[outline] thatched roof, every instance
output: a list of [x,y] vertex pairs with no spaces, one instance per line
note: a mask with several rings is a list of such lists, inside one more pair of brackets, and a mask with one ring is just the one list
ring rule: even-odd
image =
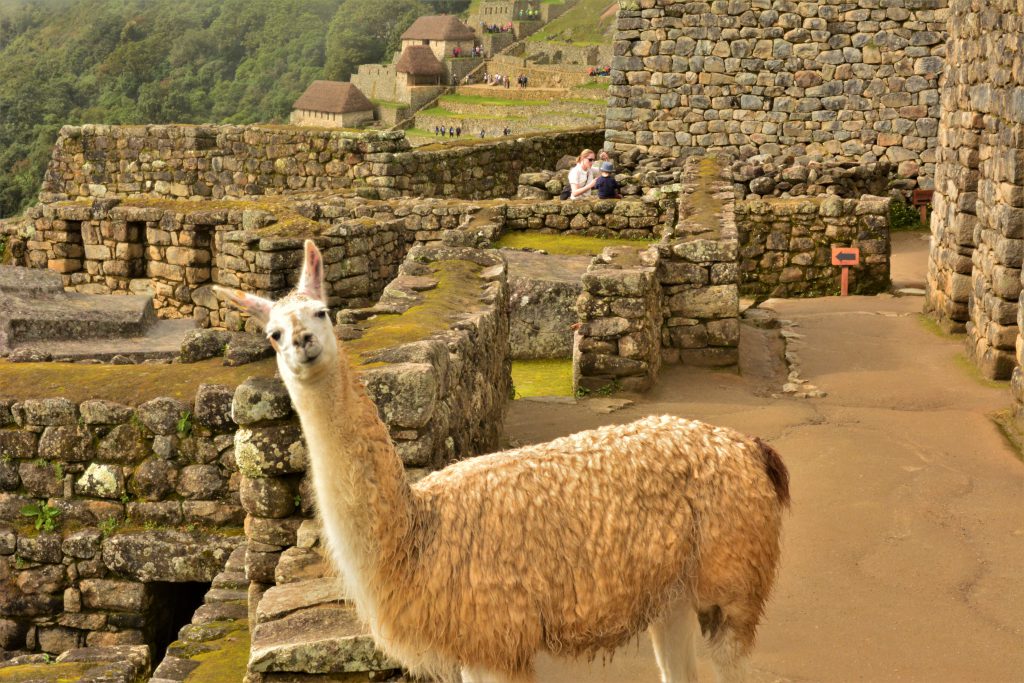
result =
[[315,80],[293,104],[293,109],[330,113],[346,113],[373,110],[373,105],[359,89],[351,83],[322,80]]
[[404,49],[396,65],[396,70],[400,73],[405,73],[413,75],[432,76],[444,75],[444,68],[429,46],[421,45],[411,45]]
[[474,31],[455,17],[451,15],[420,16],[401,36],[401,40],[432,40],[437,41],[472,40],[476,37]]

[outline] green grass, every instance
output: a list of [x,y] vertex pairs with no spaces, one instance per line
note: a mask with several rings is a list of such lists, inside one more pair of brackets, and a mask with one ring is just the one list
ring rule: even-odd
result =
[[608,0],[581,0],[577,5],[527,38],[528,41],[568,42],[577,45],[591,45],[609,42],[609,33],[615,22],[614,12],[609,18],[602,20],[602,15],[615,3]]
[[530,249],[543,250],[550,254],[557,255],[595,255],[601,252],[605,247],[614,246],[626,246],[644,249],[651,245],[652,241],[592,237],[572,235],[535,233],[537,232],[516,231],[505,233],[495,246],[499,248]]
[[472,120],[502,120],[509,121],[524,120],[527,118],[520,116],[498,115],[481,115],[463,114],[450,111],[441,107],[434,107],[430,109],[420,111],[417,115],[424,116],[436,116],[451,119],[461,120],[465,119]]
[[372,99],[371,101],[373,104],[387,108],[401,109],[402,108],[409,108],[409,104],[400,102],[390,101],[384,100]]
[[573,396],[572,385],[572,361],[568,359],[554,359],[552,360],[529,360],[513,361],[512,366],[512,377],[516,399],[545,396],[558,396],[569,397]]
[[442,104],[453,103],[474,104],[492,106],[542,106],[549,103],[545,100],[519,100],[504,98],[489,98],[484,96],[456,94],[454,95],[445,95],[439,98],[438,102]]
[[573,87],[574,90],[596,90],[607,91],[609,84],[607,77],[606,76],[604,81],[594,81]]
[[958,353],[955,358],[955,363],[972,379],[977,383],[988,388],[1001,389],[1006,389],[1009,385],[1009,380],[993,380],[983,376],[975,363],[964,353]]

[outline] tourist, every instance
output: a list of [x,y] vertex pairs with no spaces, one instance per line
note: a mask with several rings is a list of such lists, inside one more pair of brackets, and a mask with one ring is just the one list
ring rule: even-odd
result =
[[461,133],[462,131],[461,126],[457,126],[455,130],[456,132],[456,136],[457,138],[461,137]]
[[482,140],[485,136],[485,132],[484,129],[481,129],[479,133],[479,136]]
[[449,138],[454,137],[454,127],[449,125],[448,130],[448,136]]
[[596,180],[595,187],[599,199],[614,199],[621,198],[620,185],[612,175],[614,168],[613,164],[609,161],[603,161],[600,165],[600,177]]
[[568,178],[569,184],[569,200],[591,198],[591,192],[596,183],[598,172],[594,169],[595,153],[590,149],[584,149],[577,158],[577,163],[569,172]]

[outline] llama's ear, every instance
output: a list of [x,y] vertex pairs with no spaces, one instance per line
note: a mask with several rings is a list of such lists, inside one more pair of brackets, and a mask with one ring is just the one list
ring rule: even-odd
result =
[[273,302],[264,298],[238,290],[230,289],[214,285],[213,290],[215,294],[251,316],[262,326],[267,322]]
[[323,290],[323,263],[321,253],[312,240],[305,240],[305,259],[298,287],[299,292],[319,301],[324,301]]

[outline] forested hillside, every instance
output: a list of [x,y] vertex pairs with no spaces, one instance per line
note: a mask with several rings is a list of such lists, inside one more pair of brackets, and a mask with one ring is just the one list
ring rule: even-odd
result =
[[414,0],[117,0],[0,0],[0,217],[16,213],[35,198],[54,141],[61,125],[88,123],[242,123],[283,121],[292,103],[311,81],[320,78],[345,79],[359,64],[386,60],[398,46],[400,35],[418,16],[436,11],[438,6]]

